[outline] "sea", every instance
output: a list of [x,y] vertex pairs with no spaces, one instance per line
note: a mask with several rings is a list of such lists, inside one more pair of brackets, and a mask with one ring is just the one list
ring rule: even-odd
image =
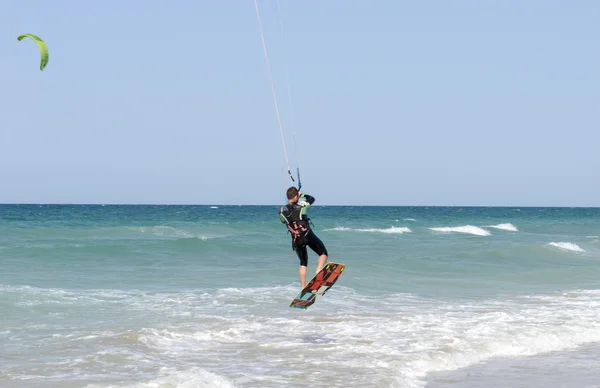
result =
[[[308,310],[289,308],[299,290],[298,259],[291,247],[291,238],[278,216],[278,206],[230,206],[218,205],[0,205],[0,388],[69,388],[338,387],[461,387],[600,387],[600,208],[312,206],[309,212],[314,230],[328,248],[329,260],[347,265],[338,282]],[[314,275],[317,255],[310,251],[309,278]]]

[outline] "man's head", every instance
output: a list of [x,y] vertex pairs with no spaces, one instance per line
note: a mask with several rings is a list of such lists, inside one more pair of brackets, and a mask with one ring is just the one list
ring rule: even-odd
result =
[[289,202],[297,202],[298,200],[299,192],[297,188],[292,186],[293,187],[288,188],[287,192],[286,194]]

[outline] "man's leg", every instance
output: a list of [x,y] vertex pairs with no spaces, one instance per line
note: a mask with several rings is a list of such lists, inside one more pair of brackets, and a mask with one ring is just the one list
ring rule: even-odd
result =
[[303,289],[305,287],[306,283],[306,277],[307,267],[302,265],[300,265],[299,270],[299,274],[301,285],[301,289]]
[[298,256],[300,261],[299,274],[301,285],[301,289],[303,289],[306,284],[306,275],[308,259],[308,255],[306,245],[300,247],[296,247],[295,250]]
[[311,231],[308,237],[308,243],[310,247],[315,253],[319,255],[318,260],[316,271],[315,274],[321,271],[325,265],[327,261],[328,257],[328,253],[326,248],[322,241]]
[[322,270],[326,263],[328,258],[327,254],[323,254],[318,257],[318,262],[316,270],[316,274]]

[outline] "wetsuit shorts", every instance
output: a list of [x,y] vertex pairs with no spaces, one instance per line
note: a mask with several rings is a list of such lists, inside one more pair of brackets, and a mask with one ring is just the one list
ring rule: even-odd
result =
[[300,266],[307,266],[308,260],[307,246],[311,248],[318,256],[324,255],[328,255],[327,250],[325,246],[321,240],[316,236],[311,229],[305,237],[306,244],[294,247],[300,261]]

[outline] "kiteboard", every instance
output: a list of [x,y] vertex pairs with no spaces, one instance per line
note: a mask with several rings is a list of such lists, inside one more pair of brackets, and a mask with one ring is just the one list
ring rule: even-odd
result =
[[314,278],[308,283],[304,287],[290,304],[290,307],[306,309],[313,304],[331,288],[339,278],[344,270],[346,264],[328,262],[320,272],[316,274]]

